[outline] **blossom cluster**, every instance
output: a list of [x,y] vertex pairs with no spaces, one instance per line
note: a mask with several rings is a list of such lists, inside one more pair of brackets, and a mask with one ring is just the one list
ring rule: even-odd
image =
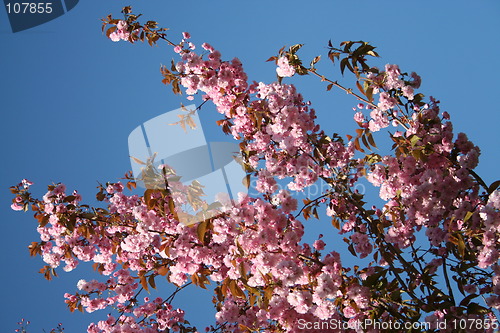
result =
[[[150,332],[183,325],[185,313],[159,297],[154,300],[145,299],[140,306],[136,295],[141,284],[130,272],[143,276],[147,274],[167,276],[169,281],[178,286],[186,285],[190,276],[206,276],[222,287],[235,283],[229,287],[234,294],[222,302],[216,317],[219,323],[234,322],[250,327],[258,327],[273,320],[292,331],[297,316],[310,320],[328,318],[336,313],[332,299],[345,294],[345,317],[359,317],[369,306],[369,293],[367,288],[355,283],[345,284],[339,253],[332,252],[319,261],[319,250],[325,247],[324,241],[316,241],[314,248],[307,244],[300,244],[304,231],[302,223],[286,213],[296,208],[296,203],[284,204],[294,199],[282,191],[279,195],[284,208],[279,208],[261,199],[243,197],[227,218],[215,218],[211,223],[208,245],[201,242],[196,228],[187,226],[173,219],[171,215],[162,216],[152,210],[136,195],[125,196],[121,183],[107,185],[107,214],[93,216],[78,210],[79,195],[66,195],[64,184],[53,186],[40,202],[26,197],[27,192],[20,189],[21,197],[33,201],[48,222],[38,228],[42,240],[39,244],[41,257],[54,269],[64,262],[66,271],[73,269],[79,261],[91,261],[98,265],[100,273],[109,277],[105,282],[80,280],[77,285],[80,292],[65,295],[69,308],[81,307],[88,312],[114,307],[122,314],[116,318],[112,317],[89,326],[88,332]],[[250,311],[242,311],[243,298],[235,289],[261,294],[256,290],[271,290],[266,311],[253,304]],[[66,219],[74,215],[78,216],[72,228]],[[318,279],[318,286],[310,288],[310,279]],[[352,300],[357,304],[355,308],[348,306]],[[120,322],[120,331],[115,325]]]
[[[256,177],[257,197],[240,194],[233,207],[224,213],[191,226],[180,223],[172,207],[173,201],[178,208],[191,200],[191,195],[172,194],[166,189],[148,189],[143,196],[126,194],[124,183],[112,183],[101,187],[97,198],[105,203],[106,208],[91,208],[81,203],[82,197],[75,190],[68,195],[64,184],[52,185],[40,201],[29,194],[30,181],[24,180],[12,189],[15,196],[11,208],[17,210],[34,209],[41,241],[30,245],[30,253],[40,255],[47,264],[45,275],[62,264],[65,271],[72,271],[80,261],[93,263],[97,271],[108,278],[104,281],[78,281],[76,293],[64,295],[70,310],[92,311],[114,308],[118,314],[88,326],[88,332],[159,332],[164,330],[194,332],[186,320],[184,310],[172,307],[172,297],[138,300],[142,289],[155,288],[157,281],[164,279],[176,286],[178,292],[191,283],[203,288],[215,284],[216,327],[208,327],[206,331],[242,332],[255,331],[298,332],[297,321],[335,320],[354,323],[366,320],[405,320],[415,315],[415,306],[429,314],[430,323],[453,315],[457,318],[470,318],[500,308],[500,278],[498,237],[500,230],[500,191],[494,189],[486,193],[480,193],[481,182],[473,170],[477,164],[480,151],[462,132],[455,138],[448,113],[440,113],[439,102],[433,99],[426,105],[415,91],[420,85],[420,77],[413,72],[408,79],[396,65],[387,65],[384,71],[368,71],[364,77],[378,100],[377,105],[369,98],[358,105],[358,110],[368,109],[369,118],[359,111],[354,116],[360,127],[357,138],[326,135],[316,122],[315,112],[291,84],[249,82],[240,60],[222,61],[220,52],[207,43],[202,44],[202,54],[198,54],[189,34],[184,32],[181,43],[172,46],[182,60],[173,65],[176,72],[163,71],[167,83],[177,82],[191,100],[200,91],[204,100],[212,101],[223,118],[219,123],[225,132],[241,141],[242,159],[247,173]],[[330,217],[352,254],[372,261],[364,267],[344,268],[339,252],[329,250],[336,242],[335,235],[319,236],[311,244],[304,242],[305,220],[323,213]],[[431,280],[438,268],[447,269],[456,258],[482,270],[476,276],[455,268],[459,288],[468,303],[479,293],[485,297],[488,309],[473,303],[453,307]],[[383,156],[373,153],[358,157],[360,136],[368,143],[373,133],[392,124],[403,129],[390,135],[396,152]],[[366,210],[361,194],[353,189],[362,176],[379,189],[384,205]],[[425,255],[413,257],[415,264],[407,262],[401,253],[415,245],[416,235],[424,229],[430,245]],[[293,195],[318,181],[325,181],[330,188],[315,199],[305,199],[302,209]],[[284,57],[279,57],[277,72],[281,78],[293,76],[297,69]],[[129,39],[127,22],[119,21],[109,36],[114,41]],[[278,180],[288,179],[287,190],[278,188]],[[402,289],[413,301],[409,302],[402,297]],[[404,269],[394,266],[398,259]]]
[[[181,77],[180,84],[186,88],[186,94],[191,96],[200,91],[205,94],[202,98],[212,100],[218,111],[226,117],[225,124],[230,124],[232,134],[235,139],[244,139],[249,157],[248,163],[253,168],[257,168],[262,159],[268,172],[279,178],[293,177],[293,181],[288,185],[291,190],[301,190],[317,181],[321,171],[317,163],[310,157],[313,147],[308,138],[312,135],[318,135],[319,126],[315,122],[315,111],[309,108],[293,85],[275,83],[267,84],[261,82],[248,85],[247,78],[240,61],[236,58],[229,62],[222,62],[220,52],[205,42],[201,47],[208,52],[208,60],[193,52],[193,45],[181,52],[183,60],[176,64],[176,69]],[[329,142],[324,145],[330,154],[338,154],[340,158],[332,160],[332,164],[336,165],[347,162],[354,150],[334,142]],[[262,175],[259,180],[265,181],[266,177]]]
[[117,23],[116,28],[116,30],[112,32],[109,36],[109,37],[112,41],[117,42],[121,40],[128,41],[130,36],[130,32],[128,32],[127,27],[128,29],[128,25],[125,21],[121,20]]

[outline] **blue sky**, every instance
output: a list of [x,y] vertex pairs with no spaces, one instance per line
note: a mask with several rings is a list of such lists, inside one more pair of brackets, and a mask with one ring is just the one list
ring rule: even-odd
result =
[[[0,8],[0,71],[1,121],[0,142],[2,161],[0,184],[0,209],[4,236],[0,244],[2,299],[0,306],[0,327],[2,332],[12,332],[21,317],[31,320],[31,332],[47,331],[62,321],[68,332],[83,332],[90,321],[105,317],[106,313],[89,314],[69,313],[63,301],[63,292],[75,292],[77,279],[89,277],[89,266],[82,265],[72,273],[61,272],[60,278],[47,283],[37,271],[43,264],[40,258],[29,258],[27,244],[38,239],[32,214],[11,212],[9,188],[25,177],[35,182],[34,192],[41,197],[50,182],[65,182],[69,189],[76,189],[92,204],[97,183],[116,180],[130,169],[127,144],[128,135],[138,125],[158,115],[177,108],[181,102],[189,104],[184,98],[174,95],[161,82],[159,64],[169,64],[174,54],[165,46],[155,47],[110,42],[101,33],[99,19],[111,13],[118,17],[122,6],[132,5],[135,12],[144,14],[144,19],[152,19],[169,28],[172,40],[179,40],[181,31],[189,31],[198,45],[206,41],[221,51],[225,59],[240,57],[251,80],[270,82],[275,79],[275,65],[264,62],[284,45],[304,43],[303,58],[327,53],[325,46],[329,38],[335,43],[345,40],[365,40],[373,43],[382,57],[376,64],[398,63],[404,71],[415,71],[423,77],[422,92],[442,101],[441,108],[451,114],[456,132],[464,131],[482,151],[478,172],[488,184],[498,179],[500,107],[498,101],[498,83],[500,68],[496,63],[500,57],[500,3],[496,1],[355,1],[321,1],[313,2],[291,1],[204,1],[176,2],[156,0],[142,1],[82,1],[67,14],[40,26],[15,34],[11,32],[5,10]],[[311,76],[290,79],[318,111],[318,120],[327,131],[346,134],[354,128],[351,109],[357,102],[341,93],[325,92],[324,86]],[[201,328],[212,322],[211,295],[190,292],[175,299],[188,311],[187,318]],[[336,73],[324,64],[325,73]],[[203,112],[214,112],[208,106]]]

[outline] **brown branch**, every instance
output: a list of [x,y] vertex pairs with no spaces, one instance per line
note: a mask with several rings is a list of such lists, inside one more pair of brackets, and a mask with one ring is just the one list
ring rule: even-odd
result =
[[329,82],[331,84],[339,88],[344,91],[348,94],[355,96],[355,97],[371,106],[376,108],[378,106],[374,104],[375,103],[369,101],[363,97],[353,92],[351,88],[346,88],[338,83],[337,81],[333,81],[329,79],[324,76],[319,74],[315,71],[308,69],[308,72],[318,77],[323,81]]

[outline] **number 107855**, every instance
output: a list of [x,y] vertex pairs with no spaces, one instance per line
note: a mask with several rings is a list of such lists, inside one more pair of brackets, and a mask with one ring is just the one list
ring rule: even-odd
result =
[[52,13],[52,3],[7,3],[6,6],[8,14],[48,14]]

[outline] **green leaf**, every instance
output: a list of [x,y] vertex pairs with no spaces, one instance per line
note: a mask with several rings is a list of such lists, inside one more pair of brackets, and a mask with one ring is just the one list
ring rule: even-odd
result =
[[209,205],[208,204],[207,211],[213,210],[216,210],[222,207],[222,204],[220,202],[216,201],[214,202]]
[[465,216],[463,222],[465,223],[471,218],[474,213],[475,212],[468,211]]
[[117,30],[117,27],[115,26],[110,27],[108,30],[107,28],[106,35],[109,39],[110,34]]
[[354,249],[354,245],[351,243],[348,247],[349,252],[354,256],[357,257],[357,255]]
[[240,298],[245,299],[245,294],[241,288],[240,288],[235,280],[230,280],[229,284],[229,288],[233,296]]
[[370,150],[371,149],[369,144],[365,135],[363,134],[361,137],[362,141],[365,146],[366,147]]
[[356,148],[359,151],[364,153],[365,152],[361,147],[359,143],[359,138],[356,138],[354,141],[355,150]]
[[242,184],[247,188],[249,188],[251,184],[251,176],[252,175],[248,174],[242,179]]
[[372,103],[373,101],[373,89],[370,85],[370,87],[366,89],[366,96],[369,102]]
[[461,258],[463,258],[465,254],[465,250],[466,246],[463,238],[461,234],[458,233],[456,236],[457,236],[457,245],[459,254]]
[[156,275],[151,275],[148,280],[149,284],[149,286],[150,284],[152,288],[156,289],[155,278],[154,280],[155,276]]
[[135,162],[135,163],[143,165],[146,165],[146,163],[132,156],[129,157]]
[[470,303],[467,307],[467,312],[470,314],[478,314],[482,315],[486,314],[490,312],[490,310],[476,303]]
[[202,221],[204,222],[200,222],[197,227],[197,234],[198,238],[203,245],[204,243],[205,233],[206,233],[209,221]]
[[149,288],[146,278],[142,272],[142,276],[140,272],[140,277],[139,277],[141,285],[145,290],[149,292]]
[[39,223],[40,227],[44,227],[48,224],[50,216],[49,214],[45,214],[41,219]]
[[416,145],[419,140],[421,140],[421,138],[420,137],[416,135],[412,135],[410,141],[411,145],[414,146]]
[[358,89],[361,93],[361,94],[365,95],[365,92],[363,88],[359,82],[360,81],[356,81],[356,85]]
[[292,46],[291,46],[289,50],[290,53],[293,54],[297,52],[303,45],[304,44],[296,44]]
[[332,226],[336,227],[335,228],[340,230],[340,223],[338,219],[336,218],[332,218]]
[[368,140],[371,145],[372,146],[376,148],[377,148],[377,147],[374,140],[372,135],[371,132],[368,132],[367,135]]
[[345,68],[348,64],[348,60],[349,59],[345,58],[341,60],[340,65],[341,73],[343,76],[345,69]]
[[494,192],[500,185],[500,180],[498,180],[494,182],[489,186],[488,190],[488,194],[490,194]]
[[314,65],[319,62],[319,61],[321,58],[321,56],[318,56],[316,57],[311,61],[310,66],[312,68],[314,68]]
[[466,297],[460,302],[460,306],[466,306],[471,303],[470,302],[470,301],[475,298],[479,296],[476,294],[471,294]]

